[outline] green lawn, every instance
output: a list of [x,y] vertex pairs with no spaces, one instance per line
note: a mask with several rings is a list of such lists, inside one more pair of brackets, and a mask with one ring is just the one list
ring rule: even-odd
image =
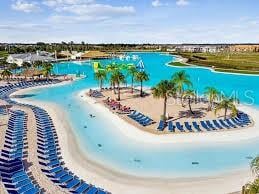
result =
[[179,62],[172,62],[168,64],[172,66],[182,67],[189,66],[189,65]]
[[5,57],[7,57],[9,55],[8,52],[4,51],[0,51],[0,58]]
[[229,69],[215,68],[215,71],[222,72],[234,73],[249,74],[259,75],[259,71],[251,70],[241,70],[233,69]]
[[233,71],[239,70],[243,70],[244,72],[248,72],[259,71],[259,52],[257,53],[229,53],[225,52],[227,53],[176,53],[188,59],[188,63],[204,66],[210,67],[214,66],[215,68]]

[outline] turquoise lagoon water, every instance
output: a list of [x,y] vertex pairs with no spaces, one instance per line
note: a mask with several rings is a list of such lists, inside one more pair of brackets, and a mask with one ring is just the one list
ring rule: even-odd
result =
[[[39,89],[33,91],[33,95],[26,97],[32,99],[57,103],[68,114],[71,125],[83,151],[86,151],[89,157],[98,163],[105,166],[121,172],[139,176],[160,177],[182,177],[205,176],[213,175],[242,168],[248,169],[250,160],[246,157],[254,157],[258,154],[259,138],[241,142],[215,145],[211,143],[191,145],[182,143],[177,145],[167,144],[156,146],[135,141],[126,137],[122,134],[112,129],[120,127],[113,123],[109,122],[105,116],[94,110],[88,105],[82,102],[75,96],[83,89],[98,86],[94,79],[92,67],[90,62],[77,63],[71,62],[64,62],[66,63],[55,64],[54,73],[65,74],[75,74],[79,72],[87,77],[68,85],[51,88]],[[250,104],[253,98],[253,107],[259,108],[259,93],[258,89],[259,77],[253,76],[234,75],[214,73],[207,69],[197,68],[180,68],[186,70],[190,75],[195,87],[201,94],[205,86],[215,86],[230,95],[234,90],[241,102]],[[154,85],[162,79],[167,79],[171,77],[173,73],[179,70],[179,68],[169,67],[165,64],[175,59],[171,56],[157,53],[135,53],[144,61],[146,71],[150,74],[151,80],[144,85],[149,87]],[[106,64],[112,61],[124,63],[118,59],[112,60],[103,60],[102,63]],[[89,114],[95,115],[95,118],[90,118]],[[198,162],[198,165],[193,165],[192,162]],[[101,148],[98,144],[102,144]]]

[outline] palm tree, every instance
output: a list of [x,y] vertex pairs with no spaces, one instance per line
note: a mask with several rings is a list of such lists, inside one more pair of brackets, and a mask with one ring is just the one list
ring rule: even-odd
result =
[[184,71],[180,71],[173,74],[172,79],[172,80],[175,84],[179,94],[181,98],[182,106],[183,106],[182,98],[183,98],[182,96],[184,92],[184,88],[185,86],[190,87],[192,86],[192,82],[190,80],[190,76]]
[[195,91],[191,89],[187,89],[183,94],[183,96],[182,94],[183,98],[188,98],[188,103],[190,112],[193,114],[194,114],[194,113],[191,106],[192,101],[193,100],[191,99],[196,97]]
[[256,179],[252,182],[245,185],[243,188],[242,194],[258,194],[259,192],[259,178]]
[[141,72],[137,72],[135,76],[135,80],[141,83],[141,85],[140,96],[143,97],[143,83],[144,81],[148,81],[149,79],[149,75],[144,71],[139,71]]
[[211,111],[213,107],[213,103],[219,96],[219,92],[216,88],[212,87],[206,87],[205,89],[205,93],[204,93],[207,97],[209,101],[208,110],[209,111]]
[[15,75],[16,73],[16,69],[17,71],[18,65],[15,63],[11,63],[9,67],[10,67],[11,70],[14,70]]
[[9,83],[9,79],[12,75],[12,72],[10,70],[6,69],[2,71],[1,74],[1,75],[3,78],[4,80],[6,78]]
[[31,64],[28,62],[23,62],[22,65],[23,68],[27,69],[31,67]]
[[98,70],[95,74],[95,79],[99,81],[100,90],[102,91],[103,86],[103,82],[107,79],[107,74],[105,70]]
[[115,71],[116,70],[118,70],[118,66],[114,63],[107,65],[106,68],[107,72],[111,73]]
[[116,100],[120,101],[120,84],[125,82],[125,76],[118,70],[116,70],[116,72],[115,70],[111,76],[111,79],[115,86],[116,83],[118,87],[118,99]]
[[49,79],[49,75],[50,77],[53,67],[54,66],[50,63],[44,63],[42,64],[43,70],[42,71],[43,75],[47,78],[48,81]]
[[259,156],[255,158],[254,158],[251,163],[251,165],[250,165],[253,172],[257,177],[253,182],[246,184],[243,188],[243,189],[242,193],[245,194],[258,194],[259,192],[259,176],[258,178],[259,174]]
[[[118,68],[116,64],[114,63],[110,64],[106,66],[106,71],[112,75],[117,69],[118,71]],[[113,88],[114,94],[115,92],[115,84],[111,78],[110,77],[110,81],[111,85]]]
[[33,65],[34,68],[38,68],[38,69],[44,65],[45,64],[41,61],[35,61]]
[[228,98],[224,96],[222,96],[222,99],[220,103],[216,105],[215,112],[215,114],[220,110],[224,109],[225,113],[224,111],[224,120],[226,120],[227,116],[227,111],[230,109],[232,113],[232,116],[236,116],[238,111],[237,110],[236,105],[235,107],[235,103],[236,99],[232,98]]
[[162,117],[165,122],[167,118],[166,117],[167,101],[169,97],[175,95],[176,92],[174,83],[170,81],[166,80],[162,80],[153,88],[152,89],[153,93],[153,97],[156,98],[163,98],[164,100],[163,113],[163,117]]
[[251,165],[251,168],[255,174],[259,176],[259,156],[255,158],[252,160],[250,167]]
[[138,72],[136,67],[134,66],[129,66],[128,69],[128,73],[131,77],[131,93],[133,93],[134,89],[134,79],[137,72]]

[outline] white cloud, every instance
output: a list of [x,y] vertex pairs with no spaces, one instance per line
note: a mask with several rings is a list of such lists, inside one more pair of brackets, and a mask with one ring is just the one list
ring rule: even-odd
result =
[[20,11],[28,13],[39,11],[40,9],[37,3],[35,2],[29,2],[25,0],[18,0],[14,2],[11,6],[13,10]]
[[189,1],[187,0],[177,0],[176,3],[176,5],[181,6],[185,6],[189,5]]
[[157,7],[166,6],[169,4],[161,2],[161,0],[153,0],[151,4],[152,4],[153,7]]
[[102,16],[109,15],[122,15],[135,13],[135,11],[134,7],[130,6],[123,6],[117,7],[109,5],[103,4],[77,4],[75,5],[74,5],[59,7],[56,8],[57,11],[62,12],[64,11],[79,15],[86,15],[90,16],[97,15],[104,15]]
[[69,23],[73,22],[92,21],[103,20],[118,17],[130,15],[135,13],[135,8],[132,6],[115,6],[107,4],[97,3],[93,0],[44,0],[42,4],[46,5],[55,11],[57,13],[50,17],[51,20],[57,22],[64,22]]
[[95,1],[93,0],[43,0],[43,4],[44,4],[50,7],[60,6],[69,5],[83,4],[92,3]]

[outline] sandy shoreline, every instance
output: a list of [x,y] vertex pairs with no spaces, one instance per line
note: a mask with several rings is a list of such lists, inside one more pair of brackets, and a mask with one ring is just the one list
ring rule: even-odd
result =
[[[121,193],[122,191],[126,194],[147,193],[177,193],[175,194],[186,193],[198,194],[207,193],[216,194],[234,192],[240,190],[243,184],[252,178],[249,170],[243,170],[214,177],[209,177],[182,179],[158,179],[140,178],[116,172],[99,165],[89,159],[80,148],[76,139],[76,137],[68,121],[67,116],[57,105],[49,103],[33,101],[27,101],[24,99],[19,99],[16,101],[33,104],[41,107],[48,111],[54,122],[60,141],[60,146],[62,149],[62,155],[66,164],[66,166],[81,178],[100,187],[104,188],[113,193]],[[191,142],[189,141],[196,142],[200,141],[207,142],[212,140],[206,140],[207,138],[212,139],[209,134],[202,134],[202,136],[198,134],[180,134],[172,138],[172,135],[159,136],[151,134],[148,134],[134,128],[114,114],[108,114],[112,122],[118,122],[124,126],[121,132],[131,138],[135,138],[139,141],[152,142],[152,138],[156,138],[156,142],[161,143],[168,143]],[[243,139],[247,139],[251,138],[251,129],[245,129],[244,132],[238,131],[230,132],[235,134],[227,134],[223,136],[219,133],[213,133],[213,139],[216,136],[222,137],[215,142],[228,141],[237,141],[236,137]],[[104,113],[109,110],[98,104],[94,104],[94,100],[84,97],[83,100],[97,108]],[[252,113],[249,107],[242,107],[243,110],[251,115],[256,123],[258,123],[254,117],[259,111],[253,112]],[[22,95],[33,89],[25,89],[12,94],[15,95]],[[86,91],[81,91],[78,97],[82,99],[80,96]],[[255,137],[256,130],[252,129],[254,133],[252,137]],[[129,128],[132,130],[125,130],[125,127]]]

